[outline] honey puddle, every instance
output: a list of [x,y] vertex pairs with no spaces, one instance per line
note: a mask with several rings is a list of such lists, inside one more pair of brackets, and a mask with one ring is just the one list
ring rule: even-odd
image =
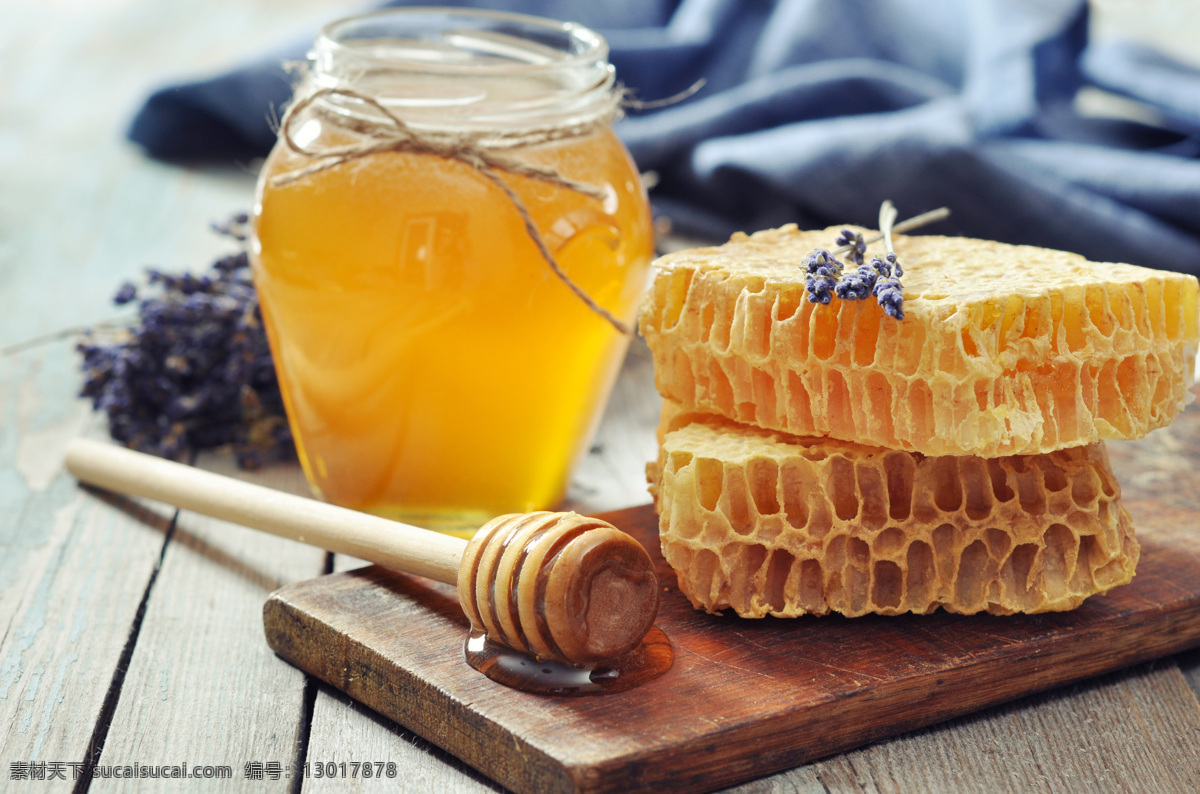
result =
[[641,685],[659,677],[670,669],[674,660],[674,653],[667,635],[656,626],[651,629],[638,647],[612,662],[594,667],[579,668],[553,660],[541,660],[488,639],[485,633],[476,631],[470,632],[465,645],[465,656],[469,665],[497,683],[530,693],[568,696],[578,696],[622,692]]

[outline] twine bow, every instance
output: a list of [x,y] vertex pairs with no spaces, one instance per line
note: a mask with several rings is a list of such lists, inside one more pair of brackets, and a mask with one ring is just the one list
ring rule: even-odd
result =
[[[321,88],[297,100],[289,107],[280,123],[280,135],[291,150],[312,160],[310,164],[296,170],[273,176],[269,183],[274,187],[289,185],[312,175],[364,157],[387,152],[403,152],[429,155],[460,162],[476,170],[503,191],[520,215],[528,235],[551,270],[580,300],[622,334],[630,335],[630,329],[594,300],[562,270],[536,226],[525,204],[499,174],[506,173],[531,178],[599,200],[606,199],[606,193],[595,186],[565,177],[555,169],[531,164],[511,156],[494,146],[485,146],[477,135],[417,131],[394,114],[374,97],[344,88]],[[293,135],[292,126],[301,113],[320,99],[332,96],[341,96],[361,102],[377,110],[384,117],[377,123],[372,123],[362,143],[311,149],[300,145]],[[521,143],[550,141],[579,135],[599,125],[598,121],[588,124],[562,128],[549,128],[520,136]]]

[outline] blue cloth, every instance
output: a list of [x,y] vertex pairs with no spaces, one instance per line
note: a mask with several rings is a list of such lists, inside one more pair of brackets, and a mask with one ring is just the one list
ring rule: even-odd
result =
[[[469,0],[445,5],[485,6],[574,20],[598,29],[608,38],[619,77],[642,101],[671,96],[704,77],[706,84],[696,96],[662,109],[631,113],[617,128],[641,168],[660,175],[651,200],[680,230],[713,238],[794,222],[809,228],[850,222],[873,227],[881,200],[894,199],[903,218],[944,204],[954,211],[950,219],[926,230],[1072,250],[1101,261],[1125,261],[1200,275],[1200,74],[1151,50],[1127,44],[1088,44],[1086,0],[613,0],[588,4],[568,0]],[[302,57],[308,42],[215,79],[167,88],[150,96],[128,133],[154,157],[189,159],[246,158],[266,153],[275,139],[267,120],[289,99],[289,83],[278,63]],[[1075,95],[1089,85],[1139,102],[1147,119],[1085,118],[1076,111]]]

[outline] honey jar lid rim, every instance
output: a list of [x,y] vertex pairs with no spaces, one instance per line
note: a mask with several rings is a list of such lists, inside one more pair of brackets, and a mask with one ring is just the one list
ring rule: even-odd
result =
[[[301,92],[328,91],[320,106],[336,115],[366,123],[380,120],[377,109],[384,107],[416,128],[461,133],[503,131],[509,145],[520,145],[520,134],[513,139],[512,130],[592,127],[616,116],[621,96],[604,37],[583,25],[522,14],[481,9],[411,7],[382,10],[346,17],[323,26],[309,55],[311,67]],[[368,94],[378,105],[373,108],[345,98],[346,94]]]
[[[326,24],[318,31],[313,52],[324,50],[344,52],[353,51],[354,57],[364,61],[374,61],[391,66],[405,66],[450,74],[522,74],[551,69],[555,70],[600,63],[607,65],[609,45],[601,34],[579,23],[561,21],[532,15],[487,9],[417,6],[385,9],[344,17]],[[355,39],[344,37],[351,26],[390,21],[415,21],[422,17],[440,17],[448,21],[505,23],[547,33],[560,33],[568,43],[578,42],[583,45],[572,51],[556,50],[554,59],[544,58],[527,61],[513,60],[503,63],[495,61],[459,62],[408,61],[394,57],[376,58],[351,44]],[[545,52],[553,48],[529,39],[530,52]]]

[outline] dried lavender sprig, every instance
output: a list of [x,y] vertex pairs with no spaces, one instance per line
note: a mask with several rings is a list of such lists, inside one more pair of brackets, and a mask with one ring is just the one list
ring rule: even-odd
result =
[[807,273],[814,276],[820,269],[832,270],[841,270],[843,266],[830,252],[824,249],[816,249],[807,256],[804,263]]
[[113,297],[113,303],[119,306],[131,302],[137,298],[137,288],[132,282],[126,281],[121,286]]
[[904,320],[902,285],[897,277],[886,279],[880,279],[875,286],[875,293],[878,303],[888,315],[897,320]]
[[249,214],[245,212],[239,212],[233,214],[223,221],[214,221],[210,223],[210,229],[219,234],[231,237],[238,241],[245,241],[248,237]]
[[874,286],[873,292],[879,304],[887,314],[897,320],[904,320],[903,303],[903,288],[899,280],[903,272],[894,251],[892,236],[893,226],[898,213],[893,203],[889,199],[881,205],[879,217],[879,229],[887,250],[886,261],[877,258],[872,261],[872,266],[880,273],[881,277]]
[[[894,225],[893,233],[901,233],[944,219],[950,215],[950,210],[946,207],[941,207],[918,215]],[[882,233],[878,233],[865,239],[864,243],[868,246],[883,239]],[[842,255],[851,249],[849,245],[843,245],[830,252],[834,256]]]
[[810,302],[828,305],[831,301],[839,278],[843,269],[843,264],[833,256],[826,249],[818,249],[809,254],[805,261],[806,274],[806,290]]
[[880,275],[874,265],[879,260],[875,259],[869,264],[863,264],[853,273],[843,275],[835,287],[835,294],[840,298],[846,300],[855,300],[864,299],[871,296],[877,280]]
[[[903,319],[903,291],[899,279],[904,273],[895,254],[892,237],[897,211],[892,201],[884,201],[880,208],[878,240],[883,238],[887,252],[884,258],[875,257],[866,265],[861,264],[855,272],[843,275],[833,289],[838,298],[848,300],[861,300],[874,295],[886,313],[898,320]],[[846,229],[838,239],[838,243],[845,239],[853,243],[853,231]],[[924,216],[945,215],[935,211]],[[913,227],[911,221],[906,224],[908,229]]]
[[[253,282],[246,271],[249,262],[244,251],[219,259],[212,268],[216,275],[170,274],[151,269],[147,275],[147,295],[140,299],[138,320],[127,330],[101,342],[90,336],[78,345],[86,378],[81,393],[92,398],[94,407],[107,413],[112,438],[140,450],[172,458],[191,450],[231,445],[241,466],[250,468],[268,457],[294,454]],[[223,224],[213,224],[214,230],[243,241],[248,218],[243,212]],[[116,297],[119,303],[138,299],[136,285],[123,284]]]
[[838,247],[838,251],[845,249],[849,259],[859,266],[864,265],[864,257],[867,245],[862,235],[849,228],[844,228],[835,242]]

